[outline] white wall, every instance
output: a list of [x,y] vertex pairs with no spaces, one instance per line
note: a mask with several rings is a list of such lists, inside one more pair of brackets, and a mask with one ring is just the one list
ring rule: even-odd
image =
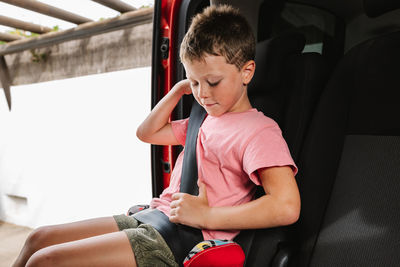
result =
[[150,110],[150,67],[128,70],[63,80],[12,87],[12,111],[9,112],[2,90],[0,90],[0,220],[31,227],[72,221],[95,217],[124,213],[131,205],[149,202],[151,198],[150,147],[137,139],[135,133],[137,127]]

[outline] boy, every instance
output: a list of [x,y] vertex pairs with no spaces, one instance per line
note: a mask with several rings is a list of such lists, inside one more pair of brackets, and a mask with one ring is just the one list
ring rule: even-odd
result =
[[[254,52],[255,43],[250,27],[238,11],[228,6],[212,7],[208,8],[194,18],[190,28],[182,43],[180,54],[188,78],[177,83],[165,97],[161,100],[137,130],[137,135],[142,141],[162,145],[184,145],[188,120],[169,122],[169,116],[183,94],[192,94],[196,100],[208,113],[199,131],[197,150],[199,196],[194,196],[179,192],[180,176],[184,154],[179,155],[174,168],[170,185],[159,198],[152,199],[151,208],[159,210],[169,217],[170,222],[202,229],[203,239],[232,239],[238,234],[240,229],[264,228],[294,223],[299,216],[300,204],[299,192],[294,177],[297,170],[286,144],[276,123],[252,107],[247,96],[247,86],[251,80],[255,71]],[[170,249],[159,233],[151,225],[141,224],[136,219],[122,215],[55,226],[38,228],[31,234],[14,266],[64,266],[178,266]],[[266,195],[253,201],[255,185],[263,185]]]

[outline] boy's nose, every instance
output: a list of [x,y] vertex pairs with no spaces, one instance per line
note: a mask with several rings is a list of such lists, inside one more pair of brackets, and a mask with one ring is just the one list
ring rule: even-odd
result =
[[209,91],[206,85],[199,85],[197,94],[199,98],[205,98],[209,97]]

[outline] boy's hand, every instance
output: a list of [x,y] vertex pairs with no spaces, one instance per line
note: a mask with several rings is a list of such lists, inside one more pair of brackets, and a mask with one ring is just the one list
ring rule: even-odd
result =
[[187,79],[185,79],[175,84],[173,89],[180,91],[182,95],[188,95],[192,94],[192,90],[191,88],[190,81]]
[[179,82],[159,101],[145,120],[141,124],[138,128],[136,134],[139,139],[144,142],[153,144],[158,145],[180,145],[180,143],[173,132],[172,127],[170,121],[170,117],[171,113],[183,95],[192,93],[190,82],[188,79]]
[[189,194],[183,193],[175,193],[172,197],[172,201],[170,205],[171,209],[170,216],[170,221],[174,223],[178,223],[189,226],[201,229],[206,229],[207,221],[209,214],[211,208],[209,207],[207,195],[206,188],[205,184],[199,182],[199,196],[194,196]]

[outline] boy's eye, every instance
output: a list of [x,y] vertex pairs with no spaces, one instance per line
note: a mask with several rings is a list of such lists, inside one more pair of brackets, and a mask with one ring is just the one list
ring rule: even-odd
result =
[[199,84],[197,83],[191,83],[191,85],[190,83],[191,87],[195,87]]
[[208,82],[208,83],[210,87],[214,87],[218,85],[220,81],[219,81],[212,83],[213,82]]

